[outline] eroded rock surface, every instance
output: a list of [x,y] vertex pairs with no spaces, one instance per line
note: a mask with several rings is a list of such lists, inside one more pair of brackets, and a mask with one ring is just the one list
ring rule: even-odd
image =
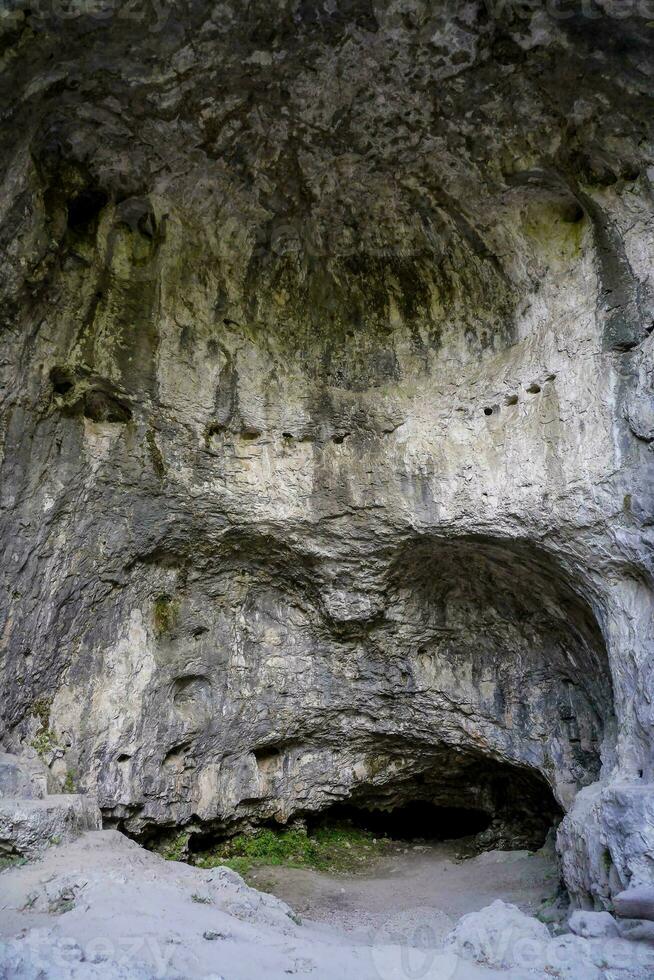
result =
[[101,829],[101,815],[94,796],[69,793],[47,794],[48,773],[33,749],[21,756],[0,752],[0,864],[37,858],[49,847],[71,840],[83,832]]
[[79,13],[15,2],[1,21],[3,118],[1,211],[3,511],[2,728],[9,749],[35,745],[56,783],[96,792],[106,821],[139,836],[216,831],[302,815],[345,800],[372,807],[419,799],[485,810],[491,822],[488,841],[528,846],[562,813],[565,876],[577,904],[605,906],[616,892],[652,876],[652,804],[652,322],[652,53],[649,23],[636,11],[626,19],[600,3],[596,16],[471,3],[451,8],[413,0],[106,5]]

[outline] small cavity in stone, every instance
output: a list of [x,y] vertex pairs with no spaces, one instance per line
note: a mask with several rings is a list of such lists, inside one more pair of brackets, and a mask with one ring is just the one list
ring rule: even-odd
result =
[[86,418],[99,423],[127,423],[132,417],[131,410],[125,402],[101,390],[91,390],[86,393],[84,400],[84,414]]
[[67,211],[67,219],[68,227],[74,231],[82,231],[96,221],[100,213],[108,202],[108,197],[106,193],[99,189],[88,188],[68,202]]
[[64,368],[58,367],[54,367],[50,373],[50,379],[55,393],[62,396],[68,393],[74,386],[74,382],[70,372]]

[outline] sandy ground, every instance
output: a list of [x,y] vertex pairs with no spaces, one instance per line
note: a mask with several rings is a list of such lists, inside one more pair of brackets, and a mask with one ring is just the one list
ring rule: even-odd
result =
[[535,854],[525,851],[491,851],[470,859],[458,860],[459,842],[446,842],[430,845],[397,845],[365,875],[335,876],[302,869],[271,867],[257,869],[247,879],[253,886],[278,896],[304,919],[327,924],[345,932],[353,942],[367,942],[400,912],[408,919],[413,908],[421,918],[426,908],[434,910],[434,929],[439,938],[451,930],[462,915],[479,910],[499,898],[532,915],[538,911],[543,901],[551,901],[557,893],[558,875],[553,854],[541,851]]

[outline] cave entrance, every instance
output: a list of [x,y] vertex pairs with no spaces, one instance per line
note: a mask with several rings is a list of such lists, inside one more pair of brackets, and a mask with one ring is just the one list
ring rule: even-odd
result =
[[[536,769],[494,758],[479,751],[444,745],[428,748],[410,742],[405,748],[406,755],[421,756],[424,770],[385,781],[382,777],[377,785],[360,786],[350,798],[318,812],[304,814],[309,832],[315,827],[344,823],[394,840],[412,840],[441,841],[474,838],[473,850],[501,849],[536,850],[543,846],[550,830],[558,824],[563,814],[549,783]],[[398,772],[397,757],[388,754],[388,770]],[[378,745],[375,756],[378,766],[381,758]]]
[[316,818],[306,821],[310,831],[319,826],[344,823],[353,827],[395,840],[417,840],[438,841],[453,840],[477,835],[489,829],[492,823],[492,815],[484,810],[452,806],[440,806],[417,799],[389,810],[363,808],[347,804],[336,805],[324,811]]

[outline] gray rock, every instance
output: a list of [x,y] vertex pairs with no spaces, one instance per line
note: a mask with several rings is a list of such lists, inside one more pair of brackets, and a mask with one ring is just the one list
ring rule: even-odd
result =
[[654,921],[654,886],[646,885],[637,885],[614,896],[614,903],[616,914],[624,918]]
[[71,839],[84,831],[101,829],[101,819],[96,800],[90,796],[68,795],[56,795],[38,799],[20,799],[0,798],[0,854],[21,856],[29,859],[37,857],[45,848]]
[[497,900],[484,909],[463,916],[447,939],[447,946],[466,959],[471,959],[489,966],[501,969],[509,969],[515,966],[523,967],[541,963],[544,959],[544,952],[550,940],[550,934],[544,924],[522,912],[516,906]]
[[25,936],[8,941],[0,941],[0,976],[25,980],[41,980],[45,975],[50,980],[155,980],[156,971],[132,962],[128,964],[106,956],[98,962],[89,961],[81,944],[57,935],[55,930],[42,928],[29,930]]
[[[0,148],[0,418],[2,580],[0,737],[12,752],[32,747],[47,766],[52,786],[95,793],[106,822],[145,839],[172,837],[180,856],[191,838],[319,812],[338,802],[386,808],[415,800],[482,811],[488,824],[478,847],[536,847],[564,813],[558,840],[564,877],[577,907],[605,909],[628,884],[653,884],[654,594],[651,586],[653,321],[651,32],[645,17],[612,17],[606,3],[589,19],[519,4],[466,4],[460,15],[425,0],[315,4],[282,0],[275,4],[181,4],[33,5],[2,18],[0,94],[8,123]],[[41,811],[36,802],[24,819],[28,847]]]
[[614,918],[607,912],[599,912],[576,910],[570,915],[569,922],[570,930],[577,935],[586,938],[613,938],[618,936],[619,932]]
[[622,918],[617,921],[619,933],[622,938],[638,942],[643,941],[649,944],[649,948],[654,948],[654,924],[651,920],[639,919],[630,919]]
[[18,797],[28,799],[36,799],[43,798],[47,790],[47,770],[36,757],[32,758],[20,757],[6,753],[0,753],[0,798],[9,797]]

